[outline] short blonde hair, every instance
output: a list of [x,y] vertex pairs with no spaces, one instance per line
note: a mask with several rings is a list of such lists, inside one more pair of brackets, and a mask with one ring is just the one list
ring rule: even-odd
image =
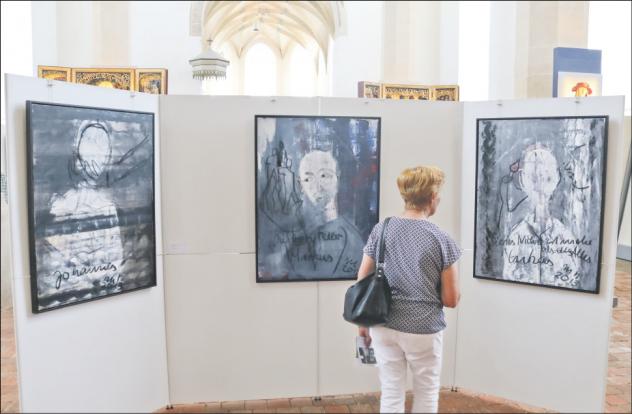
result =
[[444,181],[444,173],[440,168],[432,166],[420,166],[412,168],[408,168],[403,171],[397,179],[397,184],[401,195],[404,201],[407,209],[420,209],[430,203],[433,194],[438,192]]

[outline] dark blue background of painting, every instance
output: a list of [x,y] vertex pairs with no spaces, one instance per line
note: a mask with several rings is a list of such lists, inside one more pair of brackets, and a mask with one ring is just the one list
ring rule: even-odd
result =
[[[62,195],[73,188],[81,178],[72,172],[73,154],[78,130],[86,121],[103,123],[111,130],[112,157],[108,175],[104,174],[99,186],[108,187],[117,210],[125,261],[119,272],[125,276],[125,291],[155,285],[155,227],[154,204],[154,119],[153,114],[48,104],[32,102],[28,125],[31,137],[31,169],[32,227],[30,237],[34,239],[32,245],[31,258],[36,264],[33,275],[36,279],[51,275],[49,255],[50,248],[43,234],[50,235],[56,231],[50,212],[53,195]],[[92,299],[107,295],[104,291],[96,289],[92,292],[61,291],[52,296],[40,294],[37,300],[43,308],[52,303],[62,302],[60,306],[76,302],[78,297],[88,295]],[[127,154],[125,160],[118,162]]]
[[[274,138],[268,145],[263,154],[258,154],[258,159],[263,160],[257,167],[257,201],[259,201],[266,184],[264,165],[267,158],[274,155],[274,150],[282,140],[293,170],[297,174],[300,161],[304,155],[313,150],[331,151],[338,164],[340,175],[337,201],[339,214],[355,225],[365,242],[378,219],[379,187],[379,119],[333,117],[329,118],[276,117],[276,128]],[[277,227],[261,210],[258,203],[257,212],[257,251],[260,258],[274,250],[269,239]],[[304,197],[299,188],[300,198]]]
[[[589,117],[577,118],[562,118],[502,119],[478,120],[478,146],[475,233],[476,250],[474,260],[475,275],[489,278],[502,279],[503,261],[503,248],[493,244],[494,237],[506,237],[514,226],[530,212],[529,202],[520,203],[512,213],[508,213],[506,207],[501,210],[499,197],[509,195],[514,201],[522,199],[525,195],[519,187],[516,177],[505,185],[499,184],[503,178],[509,175],[512,164],[518,163],[525,148],[538,143],[550,149],[558,163],[560,181],[550,199],[550,207],[553,217],[557,218],[577,236],[584,236],[593,243],[587,250],[592,260],[590,264],[582,263],[582,278],[580,290],[595,291],[598,287],[599,262],[602,209],[604,190],[603,172],[607,145],[607,117]],[[572,213],[572,181],[564,169],[565,163],[572,159],[573,141],[571,131],[575,129],[583,130],[590,133],[591,138],[588,145],[590,159],[583,169],[590,178],[591,183],[590,198],[582,207],[586,216],[579,221]]]

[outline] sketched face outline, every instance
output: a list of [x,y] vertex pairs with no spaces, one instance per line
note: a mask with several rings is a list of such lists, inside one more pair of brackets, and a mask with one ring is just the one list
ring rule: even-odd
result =
[[76,168],[87,182],[96,182],[106,169],[110,162],[112,150],[110,134],[104,125],[97,123],[90,123],[80,130],[75,150]]
[[560,175],[556,158],[549,149],[542,147],[537,147],[526,150],[523,155],[519,178],[522,189],[528,195],[529,199],[533,205],[542,205],[548,201],[557,187],[560,181]]
[[316,150],[308,153],[301,159],[299,166],[299,175],[301,186],[308,199],[316,206],[324,208],[336,198],[338,190],[338,167],[337,162],[330,152]]

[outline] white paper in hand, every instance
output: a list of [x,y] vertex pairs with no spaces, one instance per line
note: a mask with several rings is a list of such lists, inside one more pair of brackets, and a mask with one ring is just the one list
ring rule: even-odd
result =
[[365,343],[364,337],[358,336],[356,338],[356,358],[363,364],[376,364],[376,360],[373,347],[367,347]]

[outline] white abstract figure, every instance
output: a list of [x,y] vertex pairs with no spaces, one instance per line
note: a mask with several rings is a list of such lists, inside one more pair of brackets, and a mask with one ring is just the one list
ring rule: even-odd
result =
[[102,123],[88,123],[79,129],[75,142],[74,159],[71,169],[78,178],[74,188],[67,191],[62,195],[56,194],[52,197],[50,213],[53,217],[53,224],[57,231],[46,239],[57,251],[51,283],[47,283],[47,294],[62,291],[76,291],[82,297],[88,297],[106,288],[111,292],[119,290],[122,285],[120,270],[123,252],[117,212],[110,189],[103,185],[111,160],[112,150],[110,133]]
[[313,211],[317,216],[315,217],[317,221],[325,222],[335,220],[338,216],[337,201],[336,199],[338,191],[338,170],[336,161],[330,152],[318,151],[312,151],[304,156],[301,161],[299,167],[299,175],[302,188],[308,199],[314,207]]
[[537,144],[526,149],[522,155],[519,180],[522,190],[526,193],[530,207],[530,212],[519,223],[514,226],[504,244],[503,259],[503,279],[539,284],[577,288],[581,280],[579,272],[578,259],[581,255],[581,250],[578,246],[578,241],[567,227],[550,213],[550,200],[560,181],[560,174],[556,158],[548,148]]
[[303,219],[306,231],[294,241],[288,252],[288,258],[295,271],[302,276],[327,275],[333,278],[354,275],[359,265],[362,255],[363,240],[356,227],[338,213],[337,197],[339,188],[339,173],[338,164],[331,152],[315,150],[308,153],[301,159],[299,167],[299,178],[306,201],[303,206]]

